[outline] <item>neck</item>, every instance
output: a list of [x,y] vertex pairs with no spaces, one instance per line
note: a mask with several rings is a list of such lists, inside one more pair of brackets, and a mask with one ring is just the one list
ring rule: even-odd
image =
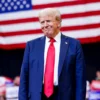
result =
[[51,35],[47,36],[49,38],[54,38],[58,33],[59,35],[60,30],[57,31],[57,32]]

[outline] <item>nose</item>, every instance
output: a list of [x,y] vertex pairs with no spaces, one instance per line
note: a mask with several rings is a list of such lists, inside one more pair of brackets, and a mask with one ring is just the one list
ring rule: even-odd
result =
[[44,23],[44,27],[48,27],[48,22],[45,21]]

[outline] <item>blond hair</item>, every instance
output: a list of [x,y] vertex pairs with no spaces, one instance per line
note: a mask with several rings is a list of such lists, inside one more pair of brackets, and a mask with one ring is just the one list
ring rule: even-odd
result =
[[59,10],[55,8],[46,8],[42,10],[39,12],[39,18],[44,15],[45,16],[46,15],[50,16],[54,16],[57,21],[61,22],[61,15]]

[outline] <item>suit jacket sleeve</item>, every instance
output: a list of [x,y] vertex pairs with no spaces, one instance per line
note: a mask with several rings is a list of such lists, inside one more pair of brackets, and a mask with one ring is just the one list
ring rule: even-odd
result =
[[86,70],[85,71],[86,67],[83,53],[81,45],[79,41],[77,42],[76,53],[76,100],[85,100],[86,90],[86,75],[85,74],[87,73],[85,72]]
[[28,67],[29,63],[29,46],[27,42],[26,46],[23,59],[21,70],[20,79],[19,93],[19,99],[17,100],[28,100],[28,83],[29,71],[29,67],[28,69],[29,65]]

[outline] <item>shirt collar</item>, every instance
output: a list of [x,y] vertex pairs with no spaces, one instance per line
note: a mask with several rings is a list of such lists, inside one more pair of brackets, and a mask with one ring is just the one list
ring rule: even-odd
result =
[[[57,41],[55,42],[59,42],[61,38],[61,32],[60,32],[53,38]],[[50,38],[46,37],[46,42],[49,42],[50,40]]]

